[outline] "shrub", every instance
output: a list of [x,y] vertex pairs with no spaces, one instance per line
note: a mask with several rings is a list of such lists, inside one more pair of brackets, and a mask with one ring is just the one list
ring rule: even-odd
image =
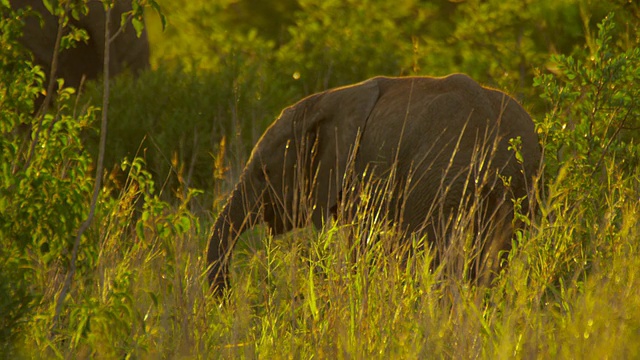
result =
[[84,149],[80,139],[80,131],[89,127],[95,118],[92,109],[78,116],[73,116],[72,89],[61,89],[58,94],[58,106],[56,114],[48,114],[38,117],[33,116],[35,99],[43,90],[43,75],[39,68],[33,66],[28,56],[16,41],[20,33],[19,23],[24,11],[11,12],[3,3],[0,7],[2,14],[2,30],[0,60],[0,153],[3,161],[0,170],[0,236],[2,243],[0,250],[0,270],[3,288],[1,302],[3,341],[11,342],[19,335],[31,311],[40,305],[39,298],[47,291],[56,292],[57,284],[47,283],[44,274],[68,264],[73,235],[86,215],[85,205],[91,192],[90,157]]

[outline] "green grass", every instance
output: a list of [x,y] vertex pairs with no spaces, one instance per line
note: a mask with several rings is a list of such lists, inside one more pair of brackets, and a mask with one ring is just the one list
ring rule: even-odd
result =
[[[585,218],[584,208],[567,205],[569,184],[551,184],[537,220],[519,235],[507,267],[490,289],[479,289],[430,267],[430,253],[418,252],[405,262],[389,255],[384,243],[398,240],[379,232],[380,239],[355,260],[348,244],[352,231],[336,223],[320,231],[305,228],[274,239],[258,229],[243,238],[232,265],[232,288],[222,299],[211,296],[204,276],[208,221],[203,224],[181,206],[170,206],[144,193],[144,173],[131,173],[129,184],[116,199],[106,199],[94,236],[103,240],[90,268],[79,277],[68,302],[64,328],[51,343],[47,340],[50,317],[41,316],[26,324],[21,341],[25,357],[41,357],[54,349],[60,356],[114,358],[129,354],[136,357],[271,358],[598,358],[634,358],[640,354],[640,258],[637,245],[640,208],[637,200],[616,191],[625,182],[608,173],[603,191],[609,195],[596,216]],[[55,290],[61,281],[59,270],[43,274],[42,282]],[[132,217],[136,196],[146,196],[146,202],[136,221]],[[41,304],[52,304],[57,292],[45,293]],[[575,225],[589,221],[597,223],[596,229],[582,229]],[[579,234],[590,234],[590,241],[576,242]],[[49,310],[39,309],[44,316]]]

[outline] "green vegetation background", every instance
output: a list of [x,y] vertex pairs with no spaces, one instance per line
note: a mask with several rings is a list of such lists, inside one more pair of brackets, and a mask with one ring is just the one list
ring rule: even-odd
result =
[[[81,240],[76,274],[59,315],[56,307],[71,260],[73,241],[88,213],[95,168],[102,86],[90,83],[83,91],[61,90],[53,110],[39,120],[32,115],[34,97],[42,91],[42,74],[29,64],[29,56],[17,43],[20,17],[1,3],[0,46],[0,237],[0,335],[3,357],[46,358],[219,358],[640,358],[640,287],[638,149],[636,140],[640,123],[640,7],[634,0],[407,0],[167,1],[158,1],[169,25],[162,31],[157,13],[147,12],[153,68],[134,80],[126,75],[113,80],[110,96],[106,170],[94,221]],[[442,75],[463,71],[484,84],[502,89],[518,98],[534,118],[545,154],[544,185],[538,190],[539,214],[515,239],[508,268],[484,294],[460,280],[443,277],[429,270],[429,254],[417,253],[411,269],[385,258],[386,266],[374,267],[370,258],[357,263],[345,262],[346,242],[340,228],[305,230],[274,239],[258,230],[241,244],[233,266],[234,285],[225,302],[211,296],[206,286],[204,258],[211,222],[240,172],[253,144],[282,108],[311,93],[381,75]],[[24,134],[22,123],[45,129],[37,139]]]

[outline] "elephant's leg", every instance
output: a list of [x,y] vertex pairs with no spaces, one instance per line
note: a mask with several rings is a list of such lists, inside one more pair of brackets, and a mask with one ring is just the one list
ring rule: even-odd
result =
[[479,248],[480,252],[474,267],[476,272],[475,277],[478,286],[483,287],[489,287],[503,266],[507,251],[511,249],[511,243],[514,231],[513,222],[513,207],[509,201],[502,199],[498,205],[494,203],[495,207],[487,209],[489,213],[486,217],[486,231],[482,231],[482,237],[479,241]]

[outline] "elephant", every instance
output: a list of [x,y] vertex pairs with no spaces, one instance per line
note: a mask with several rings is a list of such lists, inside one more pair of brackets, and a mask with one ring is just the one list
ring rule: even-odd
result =
[[263,222],[274,235],[312,224],[319,228],[335,217],[338,209],[354,209],[353,203],[362,202],[364,189],[375,188],[387,198],[369,207],[369,215],[380,214],[398,229],[403,240],[411,236],[424,237],[427,244],[445,250],[455,216],[475,206],[478,214],[476,223],[477,241],[482,242],[475,278],[489,279],[499,268],[499,257],[509,250],[515,226],[514,204],[520,203],[519,211],[526,213],[540,166],[541,151],[533,120],[517,101],[501,91],[482,86],[465,74],[454,74],[444,77],[375,77],[357,84],[316,93],[283,110],[255,145],[237,184],[214,222],[207,255],[208,280],[213,291],[219,293],[228,286],[228,267],[233,247],[243,232]]
[[[103,73],[104,55],[105,13],[102,2],[97,0],[88,0],[87,5],[89,10],[87,14],[76,19],[70,16],[70,25],[86,30],[89,36],[88,42],[79,42],[72,48],[63,50],[59,55],[58,64],[56,71],[57,78],[64,78],[66,86],[78,88],[83,78],[90,79],[96,79]],[[30,7],[42,17],[42,21],[35,15],[25,17],[23,36],[19,41],[34,54],[34,63],[41,66],[48,79],[51,73],[51,67],[58,28],[58,18],[50,13],[43,4],[43,0],[10,0],[11,7],[15,9]],[[138,37],[132,26],[129,22],[125,28],[114,40],[110,52],[109,70],[112,77],[121,73],[127,69],[135,75],[145,69],[149,68],[149,47],[146,30]],[[115,34],[120,25],[121,14],[132,10],[131,1],[118,0],[114,2],[114,6],[111,16],[111,33]]]

